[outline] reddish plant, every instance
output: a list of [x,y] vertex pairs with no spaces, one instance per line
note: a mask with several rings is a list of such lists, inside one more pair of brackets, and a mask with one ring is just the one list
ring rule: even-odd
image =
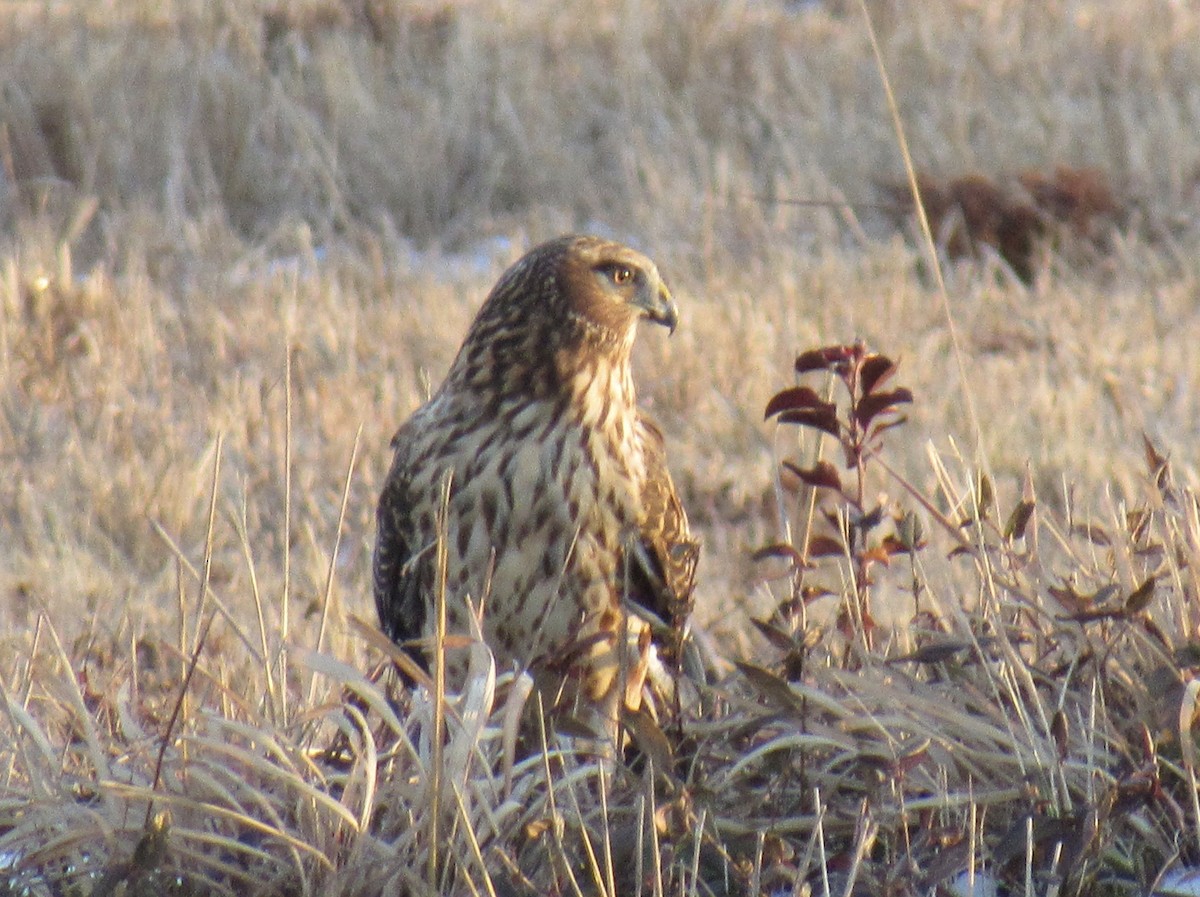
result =
[[823,559],[841,559],[850,565],[854,594],[839,612],[838,627],[850,639],[859,632],[862,646],[870,649],[875,625],[869,606],[874,567],[888,563],[894,555],[912,551],[918,541],[913,518],[890,509],[886,496],[868,493],[871,461],[881,453],[885,434],[906,421],[899,408],[912,402],[912,393],[907,388],[890,385],[898,367],[889,357],[869,351],[862,341],[849,345],[832,345],[804,352],[796,358],[795,369],[800,380],[824,373],[830,385],[826,399],[804,382],[781,391],[771,398],[765,410],[766,418],[812,430],[834,441],[840,450],[840,465],[821,457],[808,467],[787,459],[781,463],[788,478],[812,488],[818,514],[799,545],[780,543],[764,548],[758,555],[789,557],[795,571],[792,607],[797,608],[829,592],[805,583],[805,572]]

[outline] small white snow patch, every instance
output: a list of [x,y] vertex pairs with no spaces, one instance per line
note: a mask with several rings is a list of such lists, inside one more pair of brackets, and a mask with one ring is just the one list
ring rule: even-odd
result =
[[946,892],[954,897],[998,897],[999,889],[997,881],[987,872],[975,872],[963,871],[953,878],[946,887]]
[[1150,897],[1200,897],[1200,868],[1192,867],[1172,869],[1165,874],[1155,889],[1151,893]]

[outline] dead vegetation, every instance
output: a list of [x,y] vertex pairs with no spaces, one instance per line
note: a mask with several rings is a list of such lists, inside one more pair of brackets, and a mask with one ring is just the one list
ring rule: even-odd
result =
[[[1119,193],[1100,169],[1059,166],[1051,174],[1030,170],[998,181],[977,173],[942,180],[926,174],[918,176],[918,187],[929,225],[950,259],[981,258],[989,250],[997,254],[1023,282],[1029,283],[1049,252],[1082,264],[1093,263],[1111,248],[1112,236],[1132,218],[1131,200],[1119,198]],[[887,184],[885,190],[904,214],[911,217],[915,206],[908,184]]]
[[[1194,83],[1200,78],[1200,17],[1186,4],[870,3],[935,234],[948,258],[946,296],[930,287],[930,261],[870,193],[902,172],[857,5],[594,3],[178,3],[154,7],[0,3],[0,623],[0,894],[951,894],[970,874],[1019,894],[1147,894],[1165,873],[1200,863],[1194,744],[1200,533],[1194,459],[1200,404]],[[367,622],[370,518],[391,432],[444,370],[487,284],[532,241],[569,229],[598,229],[636,242],[658,260],[685,310],[677,336],[639,347],[638,385],[668,434],[674,472],[705,542],[698,621],[715,663],[666,762],[604,769],[548,734],[544,752],[511,749],[527,686],[475,647],[473,689],[443,706],[366,677],[388,650]]]

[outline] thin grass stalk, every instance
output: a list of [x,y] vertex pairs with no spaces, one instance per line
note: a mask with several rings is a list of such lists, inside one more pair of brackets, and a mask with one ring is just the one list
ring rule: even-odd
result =
[[279,691],[275,682],[263,600],[257,577],[257,571],[246,523],[246,511],[245,494],[240,509],[241,513],[233,518],[236,531],[246,565],[259,631],[259,648],[261,652],[260,665],[265,675],[267,695],[266,702],[272,723],[280,724],[279,709],[286,699]]
[[1197,760],[1197,751],[1192,732],[1192,725],[1196,715],[1198,702],[1200,702],[1200,680],[1192,679],[1186,685],[1178,716],[1178,727],[1183,765],[1187,775],[1193,823],[1197,830],[1193,834],[1200,846],[1200,791],[1196,774]]
[[634,864],[635,882],[635,897],[642,897],[644,888],[643,884],[645,872],[644,865],[645,843],[646,801],[644,793],[638,792],[635,802],[636,808],[636,844]]
[[346,796],[351,793],[349,776],[343,794],[342,803],[346,811],[354,815],[356,830],[356,847],[360,837],[370,829],[371,815],[377,799],[379,766],[378,749],[368,721],[362,712],[351,703],[346,702],[341,709],[350,726],[340,729],[348,734],[351,727],[356,737],[361,740],[354,767],[361,770],[361,779],[355,775],[355,780],[361,780],[362,793],[358,800],[359,810],[355,813],[353,807],[345,806]]
[[[67,675],[58,680],[63,685],[76,724],[87,748],[87,752],[97,778],[111,778],[112,774],[92,715],[88,710],[77,677],[73,675]],[[53,647],[64,670],[72,670],[70,658],[63,645],[56,628],[47,621],[47,628]],[[66,769],[60,768],[57,773],[60,777]]]
[[[567,788],[576,817],[580,822],[580,834],[594,884],[603,895],[606,882],[589,833],[587,827],[583,822],[585,817],[574,786],[574,782],[570,782]],[[615,897],[615,891],[609,890],[609,897]],[[605,764],[601,763],[597,766],[601,767]]]
[[862,13],[872,51],[881,80],[910,191],[913,197],[916,214],[943,307],[943,312],[954,353],[962,391],[975,444],[976,462],[990,474],[990,468],[983,450],[983,433],[968,375],[966,362],[952,309],[934,238],[918,185],[916,173],[903,123],[866,0],[859,0],[859,7]]
[[[346,472],[333,545],[331,550],[321,604],[321,611],[315,648],[319,652],[322,648],[331,603],[339,553],[344,529],[352,480],[363,428],[361,422],[357,430]],[[308,703],[312,704],[315,700],[317,680],[315,673],[310,679],[308,698]]]
[[1057,897],[1062,885],[1062,881],[1058,873],[1058,868],[1061,862],[1064,846],[1063,841],[1060,840],[1055,842],[1053,853],[1047,876],[1048,883],[1046,893],[1046,897]]
[[446,594],[448,571],[448,509],[452,485],[452,474],[448,470],[443,479],[437,524],[435,614],[435,639],[433,647],[434,672],[433,729],[431,749],[432,766],[430,802],[430,842],[427,872],[427,879],[431,888],[437,890],[440,840],[440,793],[444,779],[445,689]]
[[[209,582],[205,589],[205,599],[225,621],[233,635],[243,644],[252,659],[259,663],[264,662],[253,640],[225,601]],[[204,580],[204,572],[198,569],[188,560],[179,544],[165,529],[159,521],[155,520],[150,523],[157,534],[176,557],[179,576],[186,572],[199,586]],[[181,622],[179,656],[184,657],[190,656],[192,650],[185,635],[186,625]],[[186,610],[186,597],[181,581],[177,591],[182,615]],[[199,616],[197,616],[197,632],[199,628]]]
[[968,893],[973,896],[976,892],[977,858],[979,834],[977,804],[973,798],[973,779],[968,778],[967,786],[971,799],[968,808],[968,857],[967,861],[968,877]]
[[852,897],[855,883],[862,867],[862,862],[878,830],[878,824],[872,816],[869,803],[864,799],[861,805],[856,825],[855,841],[852,854],[851,865],[846,878],[843,892],[845,897]]
[[762,868],[765,840],[765,834],[760,828],[755,835],[755,849],[750,878],[749,894],[760,894],[762,889]]
[[583,897],[583,893],[574,874],[563,840],[563,818],[557,804],[555,783],[550,764],[550,753],[546,728],[546,715],[542,700],[542,692],[537,690],[539,731],[541,742],[540,760],[547,791],[547,802],[549,809],[549,816],[552,822],[550,828],[553,834],[554,848],[558,851],[559,865],[566,874],[573,893],[578,897]]
[[[169,718],[161,736],[150,789],[143,829],[149,833],[154,817],[154,794],[159,786],[167,750],[179,719],[190,716],[187,705],[190,684],[197,668],[203,647],[216,616],[215,611],[202,623],[205,606],[209,597],[217,501],[223,445],[223,434],[218,433],[215,446],[202,570],[196,608],[197,635],[178,695]],[[186,740],[180,748],[181,764],[187,765]]]
[[813,794],[815,829],[818,852],[818,865],[821,876],[823,897],[831,897],[829,877],[829,860],[826,849],[824,829],[824,819],[825,809],[822,803],[820,787],[814,785]]
[[[484,865],[478,842],[470,822],[467,810],[457,783],[451,780],[448,785],[455,799],[459,817],[472,855],[483,874],[488,886],[490,897],[495,897],[487,871]],[[480,897],[480,893],[467,869],[467,865],[460,860],[456,865],[461,873],[461,877],[473,897]]]
[[[287,646],[290,640],[291,552],[290,548],[292,533],[292,473],[293,425],[292,314],[287,314],[284,338],[285,360],[284,394],[285,414],[284,447],[284,511],[282,575],[281,616],[277,658],[280,672],[280,682],[284,684],[284,692],[288,681],[288,665]],[[284,701],[279,708],[279,718],[285,726],[289,721],[288,702]]]
[[699,895],[699,869],[705,826],[707,819],[707,808],[701,807],[695,828],[695,834],[690,872],[690,883],[687,887],[682,889],[684,895]]
[[[25,770],[35,796],[48,798],[53,794],[49,788],[38,788],[51,780],[50,770],[60,766],[56,751],[38,721],[26,706],[13,700],[6,692],[3,681],[0,679],[0,703],[8,720],[16,750],[14,750],[8,777],[12,777],[17,759],[21,760],[19,766]],[[30,753],[31,747],[25,743],[27,739],[33,743],[41,762],[37,762]],[[21,737],[23,731],[27,737]]]
[[604,763],[598,764],[599,795],[601,812],[601,823],[603,835],[603,844],[605,883],[609,897],[616,897],[615,876],[613,860],[608,800],[609,782],[608,771]]
[[643,780],[645,785],[647,797],[647,805],[654,872],[653,893],[654,897],[664,897],[664,884],[663,879],[661,849],[656,821],[657,811],[654,790],[654,778],[655,774],[653,761],[648,758],[646,765],[646,772]]
[[1025,852],[1025,878],[1024,882],[1026,897],[1034,897],[1034,883],[1033,868],[1034,850],[1033,827],[1033,816],[1029,814],[1026,818],[1025,830],[1026,837]]

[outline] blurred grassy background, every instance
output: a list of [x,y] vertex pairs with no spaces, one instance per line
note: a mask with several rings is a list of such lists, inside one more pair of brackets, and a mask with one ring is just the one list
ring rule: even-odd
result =
[[[461,0],[87,2],[0,0],[0,796],[0,890],[16,893],[515,893],[635,893],[851,892],[924,893],[975,873],[1020,892],[1147,894],[1172,865],[1185,877],[1196,869],[1197,470],[1200,388],[1200,6],[1167,0],[825,0]],[[430,750],[442,706],[365,677],[382,653],[349,618],[374,619],[368,576],[374,505],[392,432],[440,380],[488,287],[529,245],[567,230],[593,230],[631,242],[658,260],[684,312],[676,335],[644,333],[635,355],[640,396],[665,429],[673,472],[704,544],[697,612],[721,652],[759,662],[704,688],[688,708],[675,778],[602,768],[580,753],[519,756],[501,743],[520,713],[521,689],[479,678],[448,713],[444,751]],[[785,535],[801,546],[804,504],[775,483],[781,457],[811,463],[811,446],[761,418],[801,349],[860,338],[902,364],[896,381],[915,392],[908,425],[889,432],[885,459],[915,490],[869,470],[888,513],[915,510],[930,544],[911,558],[824,557],[805,581],[849,615],[822,629],[791,604],[763,641],[752,626],[791,594],[750,552]],[[868,9],[941,247],[946,294],[919,237],[863,8]],[[1143,431],[1173,464],[1148,477]],[[898,628],[873,630],[852,612],[868,609]],[[990,515],[979,508],[983,472],[996,487]]]
[[[0,6],[0,607],[6,666],[21,654],[36,618],[45,613],[64,636],[123,644],[181,626],[182,560],[201,566],[217,437],[222,439],[211,583],[240,616],[257,591],[297,641],[310,641],[326,587],[343,489],[350,495],[332,582],[333,648],[348,659],[360,651],[339,625],[346,611],[372,618],[368,574],[373,505],[393,430],[442,376],[481,298],[500,271],[534,242],[567,230],[594,230],[630,241],[654,256],[678,293],[685,320],[673,339],[645,333],[637,354],[640,395],[663,425],[688,508],[705,541],[699,613],[738,652],[747,618],[772,605],[747,553],[777,535],[773,480],[780,448],[761,411],[802,347],[860,337],[902,362],[902,380],[917,393],[911,423],[893,439],[893,463],[923,489],[936,490],[930,451],[990,470],[1008,508],[1028,470],[1042,501],[1106,514],[1138,489],[1143,428],[1191,477],[1200,422],[1200,10],[1190,3],[1102,0],[1054,3],[878,0],[869,6],[917,168],[935,178],[1094,166],[1121,201],[1121,226],[1081,253],[1037,251],[1031,284],[1022,283],[993,252],[948,267],[949,304],[966,364],[963,380],[927,260],[885,186],[903,182],[903,168],[858,4],[703,0],[390,2],[5,3]],[[291,432],[285,412],[290,354]]]

